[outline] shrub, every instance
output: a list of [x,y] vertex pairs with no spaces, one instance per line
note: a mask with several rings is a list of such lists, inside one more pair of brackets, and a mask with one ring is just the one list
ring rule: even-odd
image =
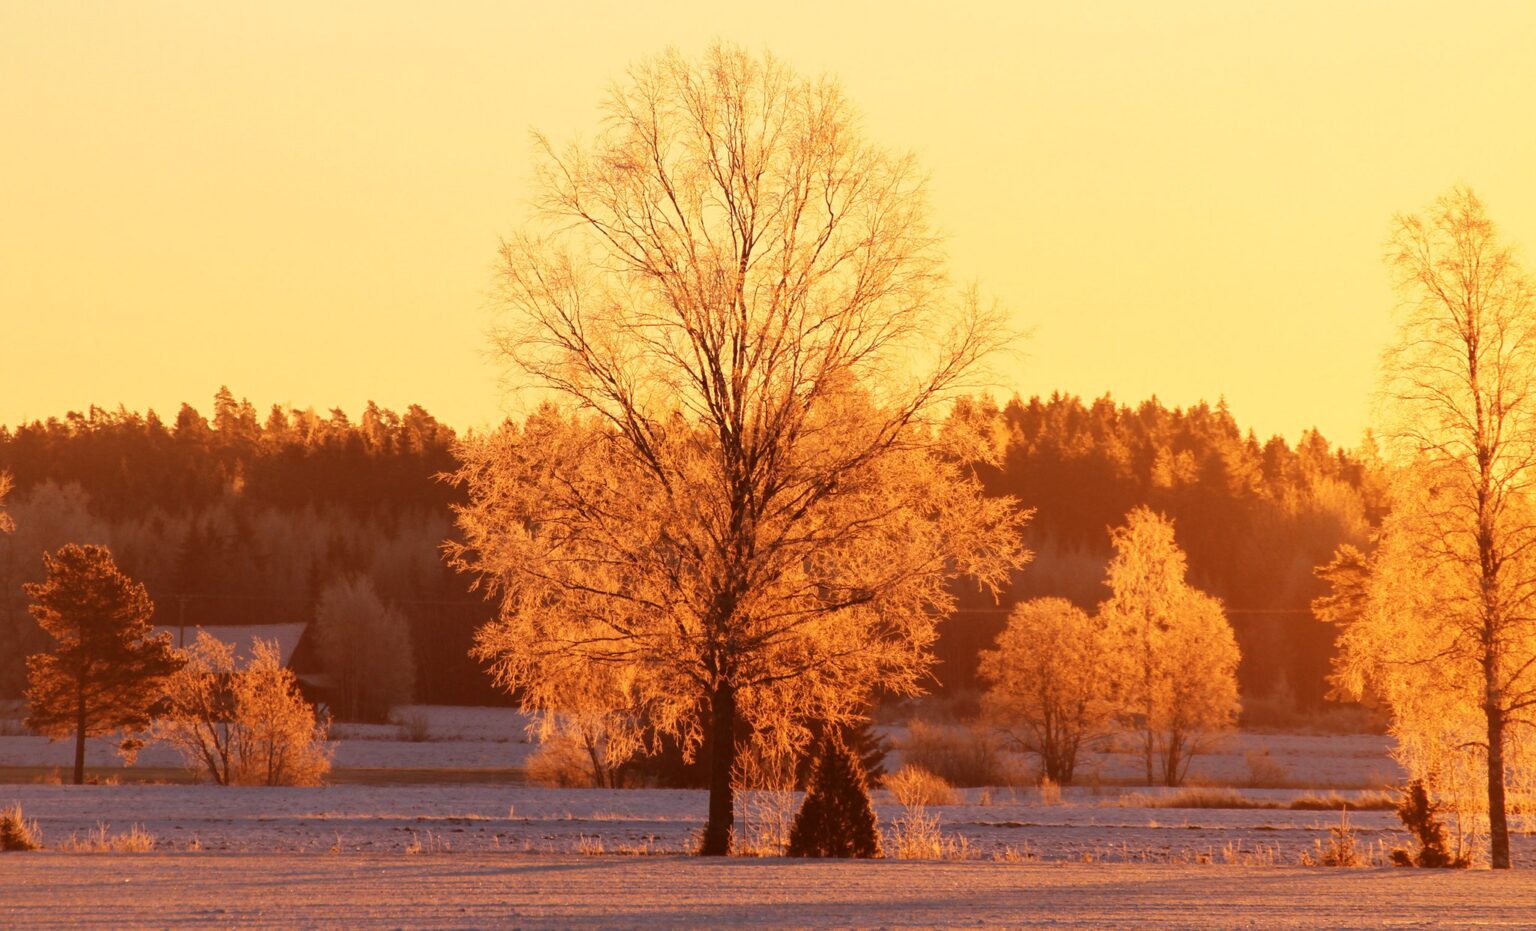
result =
[[1245,784],[1252,788],[1270,788],[1283,787],[1289,784],[1290,780],[1288,769],[1272,757],[1267,746],[1260,749],[1248,751],[1244,757],[1248,774]]
[[529,781],[539,785],[561,788],[588,788],[594,786],[592,766],[587,754],[575,739],[563,733],[554,733],[540,743],[539,748],[529,757],[526,767],[526,776]]
[[995,737],[981,729],[945,727],[913,722],[900,751],[904,763],[919,767],[942,778],[954,786],[1006,785],[1014,782],[1005,766]]
[[236,668],[233,648],[201,631],[192,646],[180,652],[185,663],[168,682],[165,713],[155,727],[155,736],[177,748],[188,768],[220,785],[319,785],[329,771],[331,750],[326,741],[326,724],[317,722],[313,707],[298,693],[293,673],[282,666],[275,642],[254,640],[251,660],[244,668]]
[[1438,817],[1438,807],[1429,797],[1422,780],[1416,780],[1405,790],[1404,797],[1395,810],[1402,822],[1418,839],[1420,850],[1416,855],[1410,855],[1407,850],[1395,849],[1391,852],[1391,860],[1398,866],[1415,866],[1425,868],[1467,868],[1471,862],[1464,856],[1451,854],[1447,848],[1443,826]]
[[40,849],[42,845],[40,832],[35,821],[24,818],[20,804],[16,803],[10,808],[0,812],[0,851],[24,851]]
[[835,731],[830,731],[818,743],[817,761],[806,796],[791,828],[786,854],[795,857],[873,858],[881,856],[880,837],[870,800],[864,773],[858,758]]
[[952,786],[942,778],[920,767],[908,764],[902,766],[896,773],[886,776],[884,786],[891,791],[898,802],[908,808],[915,806],[944,806],[957,804],[958,798]]

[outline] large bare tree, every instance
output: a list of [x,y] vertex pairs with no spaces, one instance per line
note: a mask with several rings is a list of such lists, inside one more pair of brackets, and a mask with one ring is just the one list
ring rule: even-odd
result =
[[1421,774],[1444,782],[1450,769],[1468,769],[1473,756],[1484,772],[1491,866],[1510,867],[1506,782],[1516,757],[1529,757],[1531,711],[1536,704],[1536,508],[1531,496],[1536,462],[1536,290],[1471,190],[1459,186],[1439,198],[1423,215],[1397,216],[1388,257],[1402,301],[1399,336],[1384,358],[1384,431],[1398,476],[1393,516],[1382,526],[1372,558],[1345,551],[1324,574],[1334,582],[1334,596],[1319,603],[1322,613],[1345,624],[1341,682],[1349,692],[1375,694],[1388,700],[1408,762],[1431,760],[1437,773]]
[[915,693],[929,667],[936,622],[952,608],[951,580],[962,574],[994,587],[1028,559],[1019,538],[1024,515],[1011,500],[987,498],[967,465],[981,449],[960,430],[940,430],[942,412],[1004,336],[995,314],[947,285],[919,174],[911,159],[893,156],[861,139],[854,115],[834,82],[799,77],[773,58],[717,46],[695,63],[673,51],[639,65],[609,95],[596,141],[559,150],[540,137],[539,222],[502,249],[502,293],[509,319],[496,342],[527,386],[551,401],[523,424],[466,441],[460,449],[469,502],[458,514],[466,542],[452,554],[500,599],[500,618],[479,633],[478,652],[529,710],[590,719],[594,700],[611,706],[609,752],[665,731],[709,752],[710,802],[701,853],[728,853],[733,815],[731,768],[745,734],[789,748],[803,743],[807,721],[844,722],[856,717],[874,690]]

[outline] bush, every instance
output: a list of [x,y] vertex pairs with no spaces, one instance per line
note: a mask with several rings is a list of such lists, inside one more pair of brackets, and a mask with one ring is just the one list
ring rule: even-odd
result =
[[1418,839],[1420,850],[1416,855],[1410,855],[1407,850],[1396,849],[1391,852],[1391,859],[1396,865],[1426,868],[1467,868],[1471,862],[1464,856],[1453,856],[1447,849],[1443,826],[1438,817],[1438,807],[1429,797],[1422,780],[1415,780],[1405,791],[1404,796],[1396,811],[1401,821]]
[[317,721],[313,707],[298,693],[293,673],[282,666],[275,642],[255,639],[250,662],[237,669],[232,647],[201,631],[192,645],[180,653],[185,664],[168,681],[165,712],[155,727],[155,736],[177,748],[188,768],[220,785],[320,785],[330,768],[331,747],[326,743],[326,724]]
[[922,806],[943,806],[958,804],[957,795],[951,785],[942,778],[917,766],[904,765],[895,773],[887,776],[884,781],[884,787],[891,791],[897,801],[905,807]]
[[592,765],[588,755],[575,739],[565,734],[557,733],[549,736],[529,758],[526,768],[526,778],[534,784],[560,788],[588,788],[594,785]]
[[864,772],[858,758],[834,730],[823,736],[818,743],[817,761],[806,796],[791,828],[786,854],[793,857],[873,858],[881,856],[880,836],[869,796]]
[[919,767],[957,786],[1011,785],[1015,781],[1005,767],[997,740],[994,736],[980,729],[944,727],[914,721],[900,750],[903,763]]
[[1268,748],[1264,747],[1258,750],[1252,750],[1245,753],[1245,762],[1248,773],[1245,783],[1250,788],[1275,788],[1284,787],[1290,784],[1290,775],[1286,767],[1272,757]]
[[0,851],[26,851],[41,849],[41,836],[35,821],[26,819],[23,814],[20,804],[16,803],[10,808],[0,812]]

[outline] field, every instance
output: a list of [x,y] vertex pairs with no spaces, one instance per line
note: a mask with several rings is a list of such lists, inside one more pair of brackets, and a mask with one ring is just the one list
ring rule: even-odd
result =
[[[1514,902],[1536,900],[1536,883],[1496,884],[1489,873],[1422,876],[1384,866],[1387,850],[1408,842],[1380,787],[1401,780],[1381,736],[1237,735],[1218,753],[1197,761],[1192,775],[1204,784],[1184,792],[1129,786],[1138,762],[1126,753],[1099,757],[1089,784],[1046,795],[1029,786],[961,789],[959,804],[933,808],[955,860],[835,864],[748,857],[706,863],[685,857],[705,819],[703,791],[558,789],[523,784],[520,769],[533,749],[515,712],[492,709],[424,708],[426,739],[390,725],[342,729],[336,783],[322,788],[226,788],[188,783],[162,748],[150,747],[133,770],[116,766],[106,742],[93,743],[91,764],[104,785],[74,787],[53,782],[68,760],[69,746],[25,735],[0,736],[0,806],[18,801],[50,849],[3,859],[8,888],[0,924],[122,925],[203,923],[327,924],[327,915],[345,914],[348,924],[646,923],[933,924],[992,922],[1060,925],[1142,922],[1264,926],[1375,923],[1419,917],[1496,924]],[[1371,870],[1316,870],[1296,865],[1328,840],[1341,815],[1318,801],[1373,806],[1347,815]],[[104,826],[109,835],[139,825],[156,841],[153,853],[127,854],[61,852]],[[745,794],[738,835],[749,836],[768,797]],[[905,813],[889,792],[875,791],[876,812],[887,830]],[[151,910],[123,912],[123,887],[175,889],[131,904]],[[1517,866],[1536,867],[1536,842],[1523,833],[1513,838]],[[1270,782],[1252,786],[1257,755]]]
[[1497,875],[1485,871],[1439,874],[1402,870],[1268,869],[1216,866],[867,862],[819,862],[766,859],[703,860],[666,857],[570,857],[481,854],[407,857],[352,855],[295,857],[268,854],[222,855],[176,853],[135,855],[42,854],[6,861],[7,897],[0,904],[0,919],[12,926],[89,928],[218,926],[265,927],[652,927],[764,925],[806,927],[931,927],[935,926],[1311,928],[1320,927],[1527,926],[1536,903],[1536,875]]

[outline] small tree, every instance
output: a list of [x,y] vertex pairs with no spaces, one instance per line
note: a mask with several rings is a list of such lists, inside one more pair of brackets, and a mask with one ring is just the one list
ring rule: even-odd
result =
[[1403,824],[1417,837],[1421,849],[1415,856],[1397,848],[1390,855],[1394,863],[1400,866],[1416,866],[1426,868],[1465,868],[1471,864],[1464,855],[1452,855],[1447,847],[1444,826],[1438,816],[1438,806],[1431,800],[1422,780],[1414,780],[1406,790],[1402,801],[1395,810]]
[[1213,739],[1234,726],[1238,708],[1236,671],[1240,656],[1235,638],[1219,601],[1187,584],[1185,555],[1175,543],[1173,522],[1143,507],[1129,513],[1126,525],[1110,532],[1115,552],[1107,571],[1111,597],[1100,607],[1117,665],[1116,703],[1124,723],[1140,734],[1148,783],[1160,781],[1169,786],[1180,785],[1194,756],[1208,749]]
[[995,649],[981,653],[980,674],[991,686],[981,701],[984,718],[1019,750],[1039,756],[1043,775],[1059,785],[1071,785],[1079,751],[1104,733],[1113,721],[1112,685],[1108,644],[1102,623],[1063,598],[1043,598],[1016,605]]
[[12,480],[10,474],[5,472],[0,472],[0,532],[8,533],[14,529],[14,524],[10,516],[3,508],[4,500],[12,488]]
[[332,582],[322,593],[316,611],[315,629],[320,664],[335,682],[334,712],[344,720],[385,721],[394,705],[410,702],[414,690],[415,667],[408,621],[402,613],[382,602],[369,579],[360,575]]
[[44,554],[45,581],[24,586],[33,616],[55,642],[52,650],[29,657],[28,726],[53,739],[75,735],[74,784],[84,782],[85,740],[90,736],[122,731],[125,752],[137,747],[137,734],[150,726],[152,705],[160,695],[163,681],[179,667],[167,634],[154,636],[150,621],[154,608],[145,588],[119,571],[107,547],[68,544],[52,554]]
[[881,856],[879,831],[870,800],[865,776],[857,756],[849,749],[835,729],[827,732],[818,742],[817,761],[807,793],[791,829],[786,854],[793,857],[873,858]]

